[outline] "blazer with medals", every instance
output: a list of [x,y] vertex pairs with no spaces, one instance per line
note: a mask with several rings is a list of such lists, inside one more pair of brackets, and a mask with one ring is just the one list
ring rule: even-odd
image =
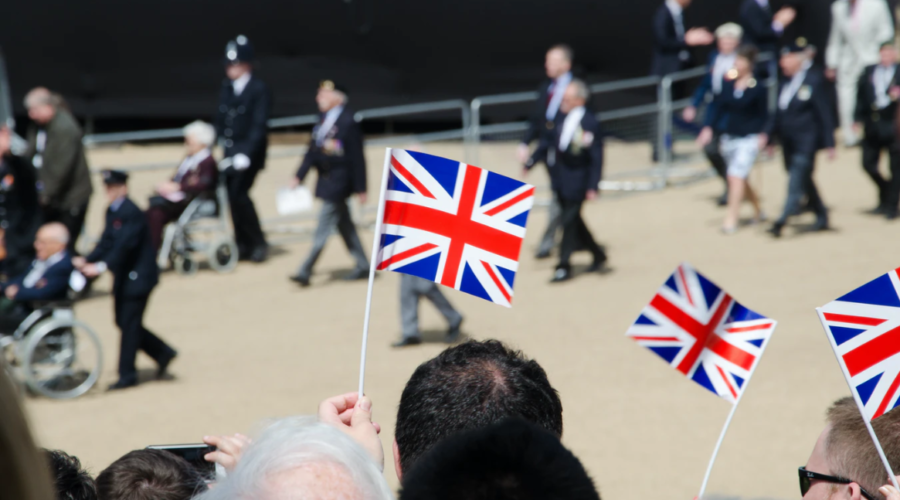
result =
[[892,77],[884,89],[889,100],[887,106],[883,108],[879,108],[875,76],[878,65],[867,66],[858,82],[858,90],[854,120],[865,125],[866,136],[878,137],[882,140],[890,142],[895,140],[895,127],[894,123],[897,110],[897,101],[889,95],[891,88],[900,86],[900,65],[894,63]]
[[367,186],[366,167],[363,146],[363,137],[359,126],[354,119],[354,112],[345,106],[322,140],[317,140],[326,117],[323,112],[318,124],[314,129],[307,152],[295,176],[302,182],[313,167],[318,173],[315,196],[324,200],[335,202],[344,200],[353,194],[366,192]]
[[715,97],[716,106],[711,106],[708,112],[705,125],[713,127],[713,124],[719,124],[721,133],[735,137],[743,137],[764,132],[769,122],[768,101],[768,89],[754,78],[743,91],[736,91],[735,82],[730,76],[736,76],[737,71],[733,69],[734,75],[727,75],[723,79],[721,92]]
[[683,36],[679,36],[675,25],[676,21],[665,2],[654,14],[652,30],[654,45],[651,66],[651,75],[662,76],[682,70],[690,64],[690,48],[685,42]]
[[148,296],[158,282],[159,274],[155,252],[150,240],[150,234],[145,214],[129,198],[125,197],[111,205],[106,211],[106,226],[98,244],[86,259],[89,263],[104,262],[109,270],[114,276],[113,295],[137,298]]
[[40,198],[47,206],[64,211],[80,207],[88,202],[93,191],[87,162],[82,141],[83,133],[75,118],[66,110],[58,107],[53,118],[45,127],[46,141],[42,152],[38,153],[37,142],[38,128],[30,127],[28,134],[28,146],[25,157],[32,159],[40,153],[40,164],[36,164],[38,179],[41,184]]
[[265,83],[252,75],[240,95],[235,95],[233,81],[226,79],[223,83],[217,112],[214,123],[218,137],[224,142],[224,157],[231,157],[237,154],[244,154],[251,160],[250,168],[258,170],[264,169],[268,144],[267,125],[271,109],[271,99],[269,90]]
[[[528,144],[535,140],[539,140],[544,134],[552,134],[553,121],[548,121],[546,117],[548,108],[551,103],[551,99],[555,96],[557,92],[564,92],[565,88],[556,88],[561,77],[555,80],[548,78],[541,83],[538,89],[538,98],[528,124],[528,128],[522,142]],[[572,79],[571,72],[568,81]]]
[[771,141],[776,136],[780,138],[783,144],[789,141],[794,152],[811,154],[820,149],[835,147],[834,132],[835,126],[832,109],[827,95],[824,75],[816,67],[809,67],[805,72],[802,83],[792,97],[786,109],[781,109],[780,102],[785,88],[791,85],[792,79],[784,78],[779,86],[779,106],[770,120],[767,130]]
[[549,168],[552,188],[560,198],[567,200],[580,201],[585,199],[587,191],[597,189],[602,176],[604,154],[601,128],[590,109],[584,107],[585,111],[568,144],[561,150],[561,140],[567,115],[561,112],[556,115],[554,133],[543,138],[534,153],[525,166],[529,170],[539,161],[545,161]]
[[3,285],[3,290],[12,285],[20,287],[14,300],[18,302],[51,301],[65,300],[68,296],[70,276],[74,270],[69,253],[64,250],[58,254],[50,257],[49,261],[54,261],[43,272],[39,279],[29,286],[24,282],[35,266],[35,260],[26,271],[9,282]]

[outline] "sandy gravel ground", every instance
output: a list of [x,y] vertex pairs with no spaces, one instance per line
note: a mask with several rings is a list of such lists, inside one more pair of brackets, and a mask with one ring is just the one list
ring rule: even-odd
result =
[[[777,242],[753,226],[729,237],[717,232],[723,213],[711,203],[722,187],[717,179],[636,196],[609,196],[585,207],[586,219],[597,237],[609,247],[613,274],[584,276],[561,286],[548,285],[554,263],[530,257],[545,223],[544,211],[533,213],[516,285],[515,308],[507,309],[449,290],[449,298],[466,316],[464,331],[473,338],[501,338],[541,362],[562,398],[565,414],[565,442],[584,462],[606,499],[694,498],[729,405],[691,382],[623,335],[657,288],[680,261],[689,261],[746,305],[779,321],[779,326],[738,411],[710,483],[709,492],[728,496],[797,498],[796,467],[804,463],[823,424],[823,414],[830,401],[849,393],[813,309],[900,264],[898,225],[861,213],[875,202],[874,188],[859,167],[858,150],[844,151],[834,163],[820,158],[817,178],[836,230],[826,233],[796,235],[793,227]],[[246,431],[262,418],[314,413],[318,400],[356,388],[366,283],[333,280],[353,264],[337,238],[328,245],[310,289],[301,290],[286,280],[310,247],[308,242],[281,245],[264,265],[243,264],[230,276],[206,270],[190,278],[167,272],[152,299],[146,325],[178,348],[181,357],[171,366],[176,378],[113,394],[98,389],[72,402],[30,398],[26,405],[41,445],[75,453],[95,474],[125,452],[151,444],[197,442],[204,434]],[[399,334],[398,276],[383,272],[376,281],[366,389],[374,401],[384,446],[390,454],[396,408],[404,383],[417,365],[445,348],[436,342],[398,352],[388,346]],[[104,293],[78,304],[77,315],[99,331],[107,355],[101,386],[114,381],[119,335],[113,323],[111,297]],[[92,167],[178,161],[178,147],[156,146],[96,150],[91,153]],[[275,215],[273,196],[299,162],[295,157],[274,160],[255,185],[254,195],[264,218]],[[783,204],[786,177],[780,162],[765,162],[754,176],[769,214],[776,215]],[[607,153],[611,172],[644,169],[649,152],[646,147],[613,145]],[[511,143],[486,146],[480,151],[480,165],[518,176]],[[134,198],[143,204],[154,182],[169,174],[158,171],[134,175]],[[446,327],[428,304],[422,306],[422,326],[427,338],[438,340]],[[105,204],[98,195],[90,211],[90,233],[98,234]],[[369,148],[370,179],[377,179],[384,149]],[[428,145],[424,151],[462,158],[458,145]],[[154,363],[142,355],[138,361],[145,377],[152,375]],[[384,472],[393,485],[397,482],[390,462]],[[364,246],[371,248],[371,232],[363,231]],[[106,278],[97,287],[102,293],[110,288]],[[544,173],[535,173],[535,183],[544,184]],[[813,222],[808,214],[796,222],[801,225]],[[576,264],[588,264],[587,255],[577,257]]]

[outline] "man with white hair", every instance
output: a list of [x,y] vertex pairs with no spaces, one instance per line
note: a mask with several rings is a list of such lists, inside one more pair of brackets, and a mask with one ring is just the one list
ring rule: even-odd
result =
[[[331,424],[317,421],[315,417],[290,417],[274,421],[256,438],[240,452],[239,460],[226,477],[207,492],[195,498],[199,500],[295,500],[309,499],[324,500],[388,500],[393,498],[380,467],[368,451],[355,440],[350,432],[343,432]],[[338,410],[361,426],[365,426],[380,450],[374,425],[368,419],[371,413],[351,404],[347,415],[348,408],[328,406],[336,410],[333,416],[341,426]]]
[[155,251],[159,251],[162,241],[163,231],[166,224],[177,219],[192,200],[197,197],[214,193],[217,183],[218,169],[210,149],[215,144],[216,134],[213,125],[200,121],[195,121],[184,127],[186,157],[179,166],[171,179],[157,184],[154,195],[150,199],[147,215],[152,241]]
[[63,224],[54,222],[46,224],[39,229],[34,243],[36,258],[25,273],[4,284],[1,289],[3,294],[0,300],[0,332],[11,333],[33,309],[30,303],[38,301],[46,301],[63,300],[67,298],[70,277],[74,269],[70,254],[66,249],[69,239],[69,232]]
[[25,157],[30,159],[38,174],[39,199],[42,209],[44,222],[60,222],[66,226],[71,237],[68,246],[70,252],[74,252],[76,241],[83,227],[88,205],[92,192],[90,174],[82,142],[83,134],[80,127],[59,96],[40,86],[30,91],[23,102],[34,125],[28,132],[28,146]]

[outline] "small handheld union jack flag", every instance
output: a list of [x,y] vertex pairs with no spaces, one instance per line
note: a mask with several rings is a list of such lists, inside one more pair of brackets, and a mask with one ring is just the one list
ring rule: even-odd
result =
[[708,390],[733,403],[737,402],[754,370],[777,323],[745,307],[694,269],[690,264],[682,263],[665,282],[626,334],[665,360],[673,367]]
[[817,310],[840,365],[863,413],[868,421],[876,419],[900,404],[900,339],[900,269],[895,269],[846,294]]
[[392,149],[390,153],[379,246],[376,257],[377,269],[393,271],[418,276],[508,307],[512,300],[514,283],[528,216],[534,202],[534,186],[467,164],[418,152]]

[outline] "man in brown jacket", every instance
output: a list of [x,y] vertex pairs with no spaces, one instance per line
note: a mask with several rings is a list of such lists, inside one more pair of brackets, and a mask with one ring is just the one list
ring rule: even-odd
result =
[[44,222],[61,222],[70,231],[69,250],[74,252],[75,244],[83,226],[92,188],[89,171],[82,142],[83,133],[76,120],[64,105],[62,99],[45,88],[39,87],[30,91],[25,98],[25,106],[34,125],[28,132],[28,148],[26,158],[30,158],[38,173],[38,187]]

